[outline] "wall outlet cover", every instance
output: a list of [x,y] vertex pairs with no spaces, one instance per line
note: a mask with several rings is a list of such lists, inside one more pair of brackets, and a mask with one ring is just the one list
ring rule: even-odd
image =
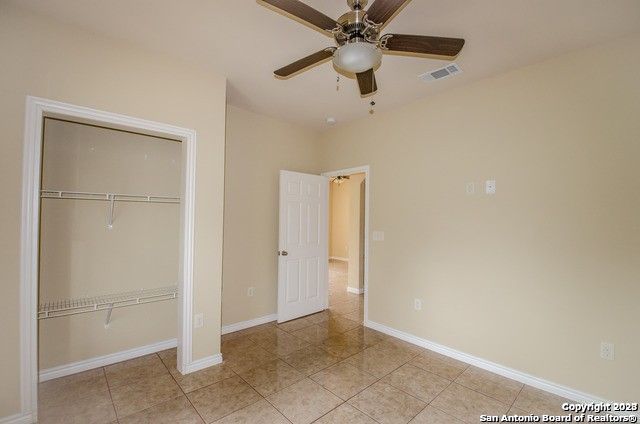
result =
[[201,313],[194,315],[194,328],[202,328],[204,325],[204,315]]
[[614,348],[614,344],[609,342],[601,342],[600,353],[601,358],[607,360],[614,360],[615,356]]
[[485,191],[487,195],[492,195],[496,193],[496,181],[494,180],[487,180],[485,184]]
[[422,309],[422,301],[423,300],[415,298],[417,299],[414,299],[414,310],[418,311]]
[[377,231],[373,231],[372,236],[373,240],[376,241],[384,241],[385,235],[383,231],[379,231],[379,230]]
[[255,293],[255,287],[249,287],[247,290],[247,296],[249,297],[253,297]]

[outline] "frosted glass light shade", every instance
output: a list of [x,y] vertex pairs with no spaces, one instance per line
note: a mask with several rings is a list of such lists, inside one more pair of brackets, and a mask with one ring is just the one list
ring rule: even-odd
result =
[[380,50],[376,45],[365,42],[357,42],[353,43],[348,43],[338,48],[335,52],[333,58],[333,62],[336,67],[345,71],[353,73],[360,73],[376,67],[380,64],[382,55]]

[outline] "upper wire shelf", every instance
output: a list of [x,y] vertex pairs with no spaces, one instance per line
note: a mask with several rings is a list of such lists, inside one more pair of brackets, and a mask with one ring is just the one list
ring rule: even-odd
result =
[[81,192],[54,190],[41,190],[41,198],[56,199],[90,200],[101,201],[105,201],[109,202],[107,220],[107,228],[112,230],[113,226],[115,202],[130,202],[155,203],[176,204],[180,203],[180,197],[149,195],[138,195],[111,193]]
[[151,195],[135,195],[129,194],[107,193],[85,192],[80,192],[56,190],[41,190],[41,198],[62,199],[91,200],[106,201],[144,202],[159,203],[180,203],[180,198],[176,197]]

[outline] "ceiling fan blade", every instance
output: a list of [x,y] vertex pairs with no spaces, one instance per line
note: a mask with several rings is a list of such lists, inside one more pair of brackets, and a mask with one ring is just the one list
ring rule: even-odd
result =
[[386,34],[380,38],[380,46],[383,50],[387,50],[393,52],[400,52],[442,56],[450,57],[454,57],[458,55],[465,43],[464,39],[451,38],[427,36],[398,34]]
[[358,83],[360,90],[361,96],[366,96],[375,93],[377,90],[377,85],[375,77],[374,70],[370,68],[370,70],[360,73],[356,73]]
[[330,59],[333,55],[335,48],[331,47],[314,53],[275,71],[274,73],[277,77],[284,78],[288,78],[309,68]]
[[[294,17],[322,31],[330,31],[340,26],[335,20],[300,1],[296,0],[259,0],[268,7],[276,9]],[[331,36],[327,32],[324,33]]]
[[409,3],[410,0],[375,0],[373,4],[368,8],[367,13],[368,19],[380,25],[380,27],[384,27],[405,5]]

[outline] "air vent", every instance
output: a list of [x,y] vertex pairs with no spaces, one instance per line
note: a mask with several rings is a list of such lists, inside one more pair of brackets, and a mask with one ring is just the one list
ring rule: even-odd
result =
[[451,63],[444,67],[434,70],[428,72],[419,76],[419,78],[425,81],[433,81],[443,79],[462,72],[461,68],[455,63]]

